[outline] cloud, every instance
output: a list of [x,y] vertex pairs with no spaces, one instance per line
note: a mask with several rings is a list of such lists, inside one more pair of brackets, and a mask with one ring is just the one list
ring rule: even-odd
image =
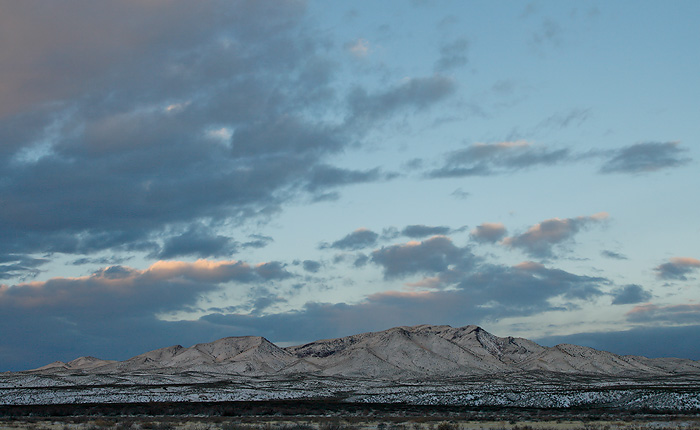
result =
[[606,278],[577,275],[558,269],[548,268],[541,264],[532,262],[524,262],[512,267],[496,265],[490,265],[484,266],[460,282],[459,287],[473,295],[478,303],[493,303],[497,306],[492,311],[494,315],[506,315],[510,312],[519,313],[531,313],[555,309],[548,301],[555,297],[560,297],[570,300],[588,300],[604,295],[599,286],[611,283]]
[[401,232],[402,235],[412,238],[421,238],[429,236],[442,235],[448,234],[451,230],[449,227],[443,226],[410,225],[404,228]]
[[323,243],[322,248],[328,247],[348,251],[353,251],[358,250],[372,246],[376,244],[379,237],[379,234],[365,228],[360,228],[329,245]]
[[191,225],[182,234],[168,238],[164,242],[163,248],[158,255],[159,259],[170,259],[185,256],[195,256],[200,258],[230,256],[238,251],[237,244],[232,238],[212,233],[211,230],[202,225]]
[[652,172],[667,168],[678,167],[688,163],[692,160],[681,155],[688,150],[679,147],[679,142],[649,142],[631,145],[620,149],[614,152],[610,158],[606,161],[600,169],[600,173],[619,173],[638,174]]
[[501,142],[493,144],[477,143],[466,148],[450,152],[445,155],[445,162],[443,166],[427,173],[428,177],[435,178],[449,178],[475,176],[488,176],[512,172],[540,165],[553,165],[569,159],[569,151],[565,149],[551,149],[544,147],[538,148],[532,147],[530,143],[521,141]]
[[255,249],[263,248],[270,244],[270,243],[274,241],[272,237],[267,236],[258,234],[249,235],[250,240],[241,244],[241,248],[257,248]]
[[470,266],[475,258],[467,248],[460,248],[454,245],[450,239],[444,236],[435,236],[421,242],[413,242],[385,247],[372,252],[372,262],[383,267],[385,279],[401,277],[418,273],[436,273],[446,271],[452,266]]
[[508,231],[502,223],[482,223],[470,232],[470,237],[475,241],[483,243],[495,243],[504,238]]
[[450,195],[458,199],[467,199],[471,195],[470,193],[465,191],[461,188],[456,188]]
[[469,47],[469,41],[463,38],[461,39],[457,39],[449,43],[443,44],[440,49],[440,57],[436,63],[435,69],[439,71],[444,71],[462,66],[468,64],[468,57],[467,55]]
[[700,260],[694,258],[684,257],[676,257],[669,259],[669,262],[661,264],[654,269],[657,273],[657,275],[660,279],[685,281],[689,279],[686,275],[694,272],[700,268]]
[[313,273],[317,273],[320,269],[322,265],[321,264],[320,262],[312,260],[305,260],[302,262],[302,266],[305,271]]
[[4,309],[17,309],[27,313],[58,316],[73,320],[100,315],[103,318],[110,315],[135,315],[147,310],[154,313],[175,310],[184,305],[192,302],[203,293],[216,290],[220,283],[232,281],[249,282],[255,277],[254,270],[246,264],[233,261],[212,262],[201,260],[194,263],[176,262],[157,262],[144,271],[122,266],[111,266],[84,277],[74,278],[53,278],[46,281],[19,284],[0,290],[0,307]]
[[652,294],[648,291],[644,290],[640,285],[630,284],[612,291],[613,300],[611,304],[615,305],[634,304],[636,303],[645,302],[652,298]]
[[554,256],[553,251],[553,246],[572,241],[575,234],[583,228],[587,227],[592,224],[599,223],[608,218],[608,213],[599,213],[591,216],[582,216],[574,218],[568,218],[564,219],[556,218],[546,220],[532,226],[526,232],[503,239],[502,243],[507,246],[521,249],[529,255],[541,258],[550,258]]
[[652,323],[662,323],[675,325],[688,324],[700,324],[700,304],[669,305],[665,306],[659,306],[654,304],[638,305],[626,313],[627,320],[635,322]]
[[373,182],[390,179],[396,175],[385,174],[378,168],[367,170],[358,170],[344,169],[326,165],[317,165],[310,173],[307,186],[308,190],[314,192],[324,189],[354,184]]
[[628,258],[624,255],[613,251],[607,250],[603,250],[602,252],[601,250],[601,255],[608,258],[619,260],[627,260]]
[[[348,94],[338,93],[339,65],[332,60],[326,39],[313,30],[303,2],[266,0],[234,2],[202,1],[194,11],[188,1],[94,3],[83,0],[70,0],[61,6],[22,2],[3,8],[0,27],[16,36],[0,40],[2,93],[0,104],[0,166],[4,174],[0,186],[0,237],[0,255],[29,255],[41,253],[92,254],[100,251],[143,252],[170,258],[224,256],[248,245],[237,243],[217,226],[236,225],[253,220],[263,221],[279,211],[284,203],[311,195],[314,202],[339,196],[337,188],[351,184],[390,179],[394,176],[379,169],[357,170],[329,166],[328,159],[394,119],[394,115],[426,109],[454,94],[457,85],[449,78],[436,75],[409,79],[374,92],[359,85]],[[20,277],[20,271],[5,270]],[[131,23],[125,32],[122,22]]]
[[565,113],[557,113],[547,118],[538,124],[537,128],[556,129],[563,129],[573,125],[580,126],[591,117],[591,109],[574,108]]
[[25,279],[34,277],[41,273],[40,266],[48,262],[48,260],[44,259],[35,258],[25,255],[10,255],[0,255],[0,279],[10,279],[18,277]]
[[398,111],[408,109],[423,110],[453,94],[456,90],[456,84],[452,79],[438,75],[429,77],[408,79],[400,84],[381,92],[371,94],[362,88],[356,88],[350,95],[348,100],[351,116],[350,123],[373,123]]

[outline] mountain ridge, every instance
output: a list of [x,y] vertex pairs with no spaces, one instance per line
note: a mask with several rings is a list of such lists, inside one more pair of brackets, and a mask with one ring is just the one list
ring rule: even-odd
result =
[[363,333],[337,338],[319,340],[300,345],[282,348],[260,336],[234,336],[186,347],[175,345],[146,352],[122,361],[104,360],[92,357],[80,357],[66,363],[56,362],[26,372],[51,373],[68,371],[101,374],[135,371],[149,372],[161,369],[223,373],[250,376],[314,374],[312,375],[358,378],[405,379],[423,379],[450,377],[461,377],[541,371],[559,373],[615,376],[636,375],[673,375],[679,373],[700,374],[700,362],[676,358],[650,358],[635,356],[623,356],[582,346],[567,344],[545,347],[527,339],[515,337],[498,337],[475,325],[454,328],[448,325],[424,325],[400,326],[381,331]]

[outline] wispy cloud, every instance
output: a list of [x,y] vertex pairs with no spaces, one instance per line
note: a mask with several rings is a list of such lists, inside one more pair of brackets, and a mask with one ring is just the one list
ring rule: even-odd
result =
[[683,148],[679,147],[679,142],[648,142],[631,145],[620,149],[614,152],[612,156],[604,163],[600,170],[601,173],[623,173],[636,174],[653,172],[663,169],[681,166],[691,161],[689,157],[682,156],[687,150]]
[[550,149],[546,147],[533,147],[530,143],[523,141],[507,141],[492,144],[484,143],[477,143],[460,150],[453,151],[445,155],[445,162],[443,166],[428,173],[430,178],[442,178],[476,176],[486,176],[507,173],[529,168],[540,165],[552,165],[567,160],[569,156],[569,149]]

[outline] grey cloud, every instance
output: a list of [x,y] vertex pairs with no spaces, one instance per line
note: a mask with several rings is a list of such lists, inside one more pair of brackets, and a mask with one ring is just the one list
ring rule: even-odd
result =
[[269,262],[257,265],[254,270],[258,276],[265,280],[282,280],[287,279],[293,277],[293,275],[285,269],[283,264],[279,262]]
[[354,170],[344,169],[326,165],[318,165],[310,173],[307,189],[313,192],[322,189],[353,184],[372,182],[389,179],[394,175],[385,174],[378,168],[363,171],[359,170]]
[[435,69],[439,71],[443,71],[462,66],[468,63],[468,57],[467,55],[469,47],[469,41],[462,38],[442,45],[440,49],[440,57],[436,63]]
[[373,251],[371,259],[374,263],[382,266],[385,278],[389,279],[419,273],[436,273],[443,272],[455,265],[465,268],[474,264],[475,258],[468,249],[456,247],[449,238],[442,236],[436,236],[421,242],[414,242],[386,247]]
[[351,112],[351,123],[359,121],[366,122],[373,122],[402,109],[424,109],[447,97],[455,92],[456,88],[455,82],[449,78],[437,75],[425,78],[413,78],[399,85],[380,93],[372,94],[361,88],[357,88],[349,95],[349,104]]
[[661,323],[674,325],[689,324],[700,324],[700,305],[694,304],[659,306],[654,304],[636,306],[625,315],[629,321],[640,323]]
[[494,303],[498,305],[493,311],[494,314],[507,315],[509,311],[515,311],[531,313],[554,309],[548,300],[560,296],[569,300],[587,300],[603,295],[600,285],[606,285],[611,282],[605,278],[576,275],[559,269],[551,269],[537,263],[527,262],[513,267],[491,265],[481,267],[474,273],[466,277],[458,284],[459,288],[473,296],[478,303]]
[[36,258],[24,255],[10,255],[0,255],[0,279],[11,279],[17,277],[23,279],[32,278],[38,275],[42,271],[38,268],[49,260]]
[[553,250],[553,246],[573,240],[574,235],[582,229],[592,224],[601,222],[609,216],[605,213],[601,213],[590,216],[585,216],[563,219],[555,218],[543,221],[529,228],[526,232],[503,239],[503,244],[512,247],[521,249],[528,254],[535,257],[544,258],[549,258],[554,257]]
[[370,257],[365,254],[359,253],[356,257],[353,263],[353,266],[359,268],[359,267],[363,267],[370,261]]
[[364,228],[360,228],[329,245],[322,245],[322,247],[328,247],[348,251],[353,251],[358,250],[372,246],[376,244],[379,237],[379,234]]
[[274,241],[272,237],[267,236],[258,234],[253,234],[248,237],[253,240],[242,243],[241,246],[243,248],[263,248],[269,244]]
[[81,265],[85,265],[89,264],[107,266],[114,265],[118,265],[124,263],[132,257],[120,257],[113,256],[109,257],[83,258],[73,260],[70,264],[78,266]]
[[661,264],[654,269],[657,273],[657,275],[660,279],[671,280],[677,280],[684,281],[688,280],[687,275],[700,269],[700,260],[687,257],[674,257],[669,260],[669,262]]
[[612,304],[615,305],[632,304],[646,302],[652,298],[652,294],[648,291],[644,290],[640,285],[631,284],[617,289],[613,290],[612,294],[613,298]]
[[600,173],[624,173],[635,174],[652,172],[667,168],[677,167],[688,163],[692,159],[682,156],[687,150],[679,147],[679,142],[649,142],[631,145],[620,149],[614,152],[610,158],[606,161],[600,169]]
[[302,266],[305,271],[313,273],[317,273],[321,267],[322,266],[320,262],[312,260],[305,260],[302,262]]
[[475,241],[485,243],[495,243],[504,238],[508,231],[502,223],[482,223],[470,232],[470,237]]
[[165,240],[163,248],[157,256],[162,259],[170,259],[183,256],[195,256],[201,258],[227,256],[235,254],[238,250],[236,241],[229,237],[213,234],[211,230],[201,225],[193,225],[180,235],[171,237]]
[[421,238],[429,236],[440,235],[444,235],[448,234],[451,230],[449,227],[443,226],[410,225],[404,228],[401,232],[402,235],[412,238]]
[[446,161],[442,167],[428,172],[428,177],[435,178],[448,178],[474,176],[487,176],[512,172],[540,165],[553,165],[569,159],[569,150],[565,149],[534,148],[526,142],[502,142],[494,144],[477,143],[466,148],[450,152],[445,157]]
[[608,250],[603,250],[602,252],[601,250],[601,255],[608,258],[619,260],[627,260],[628,258],[624,255],[623,254]]

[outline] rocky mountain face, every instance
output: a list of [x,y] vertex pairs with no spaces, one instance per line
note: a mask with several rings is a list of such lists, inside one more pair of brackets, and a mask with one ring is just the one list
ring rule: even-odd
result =
[[421,379],[466,377],[539,371],[574,374],[615,376],[693,374],[700,374],[700,362],[680,359],[651,359],[643,357],[624,356],[580,346],[564,344],[553,347],[545,347],[523,338],[497,337],[474,325],[457,328],[446,326],[421,325],[410,327],[398,327],[378,332],[366,333],[335,339],[321,340],[298,346],[280,348],[261,336],[230,337],[186,348],[179,345],[150,351],[121,362],[101,360],[93,357],[82,357],[67,363],[56,362],[30,372],[47,373],[74,371],[104,374],[140,371],[145,372],[162,370],[175,371],[224,373],[247,376],[296,375],[332,376],[358,378],[401,379]]

